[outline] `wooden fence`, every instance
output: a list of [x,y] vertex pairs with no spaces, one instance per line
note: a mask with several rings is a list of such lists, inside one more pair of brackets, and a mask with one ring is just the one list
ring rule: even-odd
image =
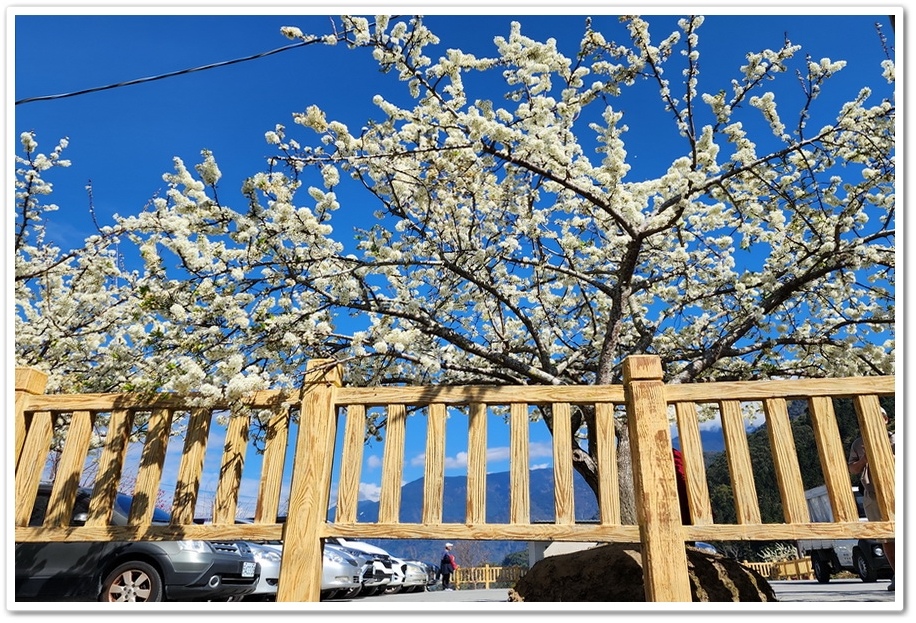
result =
[[526,568],[519,566],[497,566],[485,565],[480,567],[461,567],[453,574],[452,581],[457,589],[488,589],[498,587],[511,587],[526,573]]
[[[319,600],[323,538],[345,538],[619,542],[641,543],[647,601],[691,601],[684,541],[891,538],[895,535],[894,460],[880,411],[878,397],[895,394],[895,377],[881,377],[664,385],[660,360],[653,356],[632,356],[624,362],[624,384],[607,386],[342,387],[340,367],[326,361],[312,361],[304,388],[296,391],[259,391],[246,398],[226,428],[210,524],[194,524],[202,479],[212,420],[232,405],[199,406],[191,396],[161,395],[149,400],[126,394],[44,395],[44,375],[24,368],[16,370],[15,473],[15,540],[19,542],[200,539],[283,539],[284,547],[277,601],[314,602]],[[876,485],[883,522],[859,522],[831,397],[852,398]],[[831,523],[810,522],[787,407],[788,400],[807,400],[835,520]],[[599,478],[598,522],[575,522],[570,412],[579,405],[594,409]],[[529,493],[529,409],[536,404],[553,410],[554,523],[531,523]],[[738,520],[733,525],[713,522],[700,438],[698,409],[705,405],[719,410]],[[487,409],[506,409],[511,445],[509,519],[505,523],[486,522]],[[762,523],[742,412],[745,408],[760,410],[765,416],[784,514],[783,523]],[[458,408],[468,416],[466,519],[461,523],[443,522],[446,415]],[[427,429],[423,504],[419,523],[400,521],[405,428],[408,413],[425,415]],[[357,505],[369,409],[382,410],[386,421],[378,521],[359,521]],[[616,409],[625,407],[632,447],[638,524],[621,524],[613,420]],[[254,523],[235,524],[242,470],[253,422],[266,430]],[[128,526],[109,526],[113,498],[124,471],[133,422],[146,421]],[[168,526],[150,524],[160,490],[168,442],[175,427],[185,431]],[[69,526],[75,496],[95,435],[105,441],[97,460],[89,519],[83,526]],[[28,527],[30,513],[55,437],[64,444],[56,459],[56,477],[44,526]],[[682,526],[672,465],[669,413],[673,414],[683,452],[692,525]],[[277,521],[291,428],[298,421],[285,524]],[[335,464],[339,469],[335,516],[328,517]]]

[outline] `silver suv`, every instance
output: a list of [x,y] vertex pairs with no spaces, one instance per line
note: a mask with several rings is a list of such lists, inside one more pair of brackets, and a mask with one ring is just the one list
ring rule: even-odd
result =
[[[15,597],[17,601],[89,600],[110,601],[228,601],[240,599],[257,588],[260,569],[247,544],[242,541],[215,542],[187,540],[182,541],[62,542],[41,543],[25,542],[15,544]],[[52,485],[42,483],[30,519],[29,526],[41,526],[44,521]],[[118,493],[111,522],[115,526],[126,526],[133,498]],[[79,489],[71,524],[77,526],[86,521],[91,490]],[[152,523],[170,523],[169,513],[155,508]]]

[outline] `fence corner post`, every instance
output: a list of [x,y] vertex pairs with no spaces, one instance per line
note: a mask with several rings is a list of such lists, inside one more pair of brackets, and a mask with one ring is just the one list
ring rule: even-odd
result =
[[288,514],[283,533],[284,544],[277,596],[277,602],[307,601],[319,602],[323,567],[323,546],[320,535],[320,527],[327,519],[336,432],[336,409],[334,401],[334,389],[342,385],[341,367],[334,360],[314,359],[309,361],[302,395],[299,426],[290,490]]
[[634,355],[627,358],[623,364],[627,418],[633,459],[633,470],[637,517],[640,535],[646,598],[648,602],[692,602],[685,545],[679,506],[661,362],[659,357],[651,355]]

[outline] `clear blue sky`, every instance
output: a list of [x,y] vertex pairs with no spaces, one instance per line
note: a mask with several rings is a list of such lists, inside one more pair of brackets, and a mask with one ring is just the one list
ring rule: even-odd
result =
[[[303,32],[324,33],[330,28],[327,13],[307,14],[308,9],[291,8],[288,15],[263,14],[264,9],[214,7],[207,15],[179,15],[173,6],[150,10],[158,14],[137,15],[135,9],[101,8],[99,14],[36,14],[26,6],[8,9],[8,70],[14,73],[7,96],[7,155],[19,152],[18,137],[22,131],[36,131],[40,151],[50,151],[62,136],[70,139],[65,155],[73,166],[53,173],[54,202],[61,206],[49,229],[52,240],[62,247],[76,246],[91,232],[85,186],[91,179],[95,209],[103,225],[115,214],[136,214],[164,185],[161,174],[172,171],[172,157],[179,156],[189,167],[199,162],[201,149],[212,150],[223,174],[220,184],[220,201],[237,207],[242,199],[238,192],[244,178],[264,169],[265,157],[272,153],[263,136],[278,123],[293,128],[292,115],[315,103],[352,127],[361,127],[368,116],[379,116],[370,102],[375,93],[402,92],[394,76],[382,76],[367,53],[319,45],[302,47],[255,60],[165,79],[76,96],[13,105],[18,100],[80,91],[246,57],[291,44],[279,31],[281,26],[298,26]],[[846,59],[849,65],[831,85],[823,99],[846,101],[878,75],[882,55],[873,23],[880,22],[892,46],[896,41],[885,9],[819,7],[802,16],[786,14],[791,9],[732,4],[710,11],[700,34],[704,88],[727,88],[748,51],[779,47],[786,35],[814,58]],[[610,38],[626,39],[615,17],[604,4],[593,10],[573,6],[568,14],[521,15],[525,10],[504,4],[491,15],[454,16],[446,7],[426,11],[431,28],[441,36],[443,48],[456,47],[482,55],[494,55],[493,36],[508,34],[511,20],[521,21],[523,33],[536,38],[556,37],[560,49],[572,53],[580,38],[585,14],[593,14],[595,26]],[[638,140],[630,150],[638,158],[636,171],[649,175],[667,166],[674,155],[654,130],[671,127],[663,113],[632,106],[625,120]],[[678,18],[697,7],[672,3],[665,7],[645,9],[657,35],[670,33]],[[363,196],[342,197],[337,220],[372,208]],[[408,447],[407,481],[422,475],[422,466],[411,466],[410,459],[423,451],[421,444]],[[493,434],[491,472],[506,469],[496,459],[505,440]],[[346,225],[337,221],[334,229],[340,236]]]

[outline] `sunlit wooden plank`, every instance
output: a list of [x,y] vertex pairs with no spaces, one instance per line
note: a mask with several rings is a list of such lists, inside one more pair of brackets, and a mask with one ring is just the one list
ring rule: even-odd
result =
[[530,522],[530,499],[529,432],[529,406],[524,403],[513,403],[510,407],[510,523],[517,524],[523,524]]

